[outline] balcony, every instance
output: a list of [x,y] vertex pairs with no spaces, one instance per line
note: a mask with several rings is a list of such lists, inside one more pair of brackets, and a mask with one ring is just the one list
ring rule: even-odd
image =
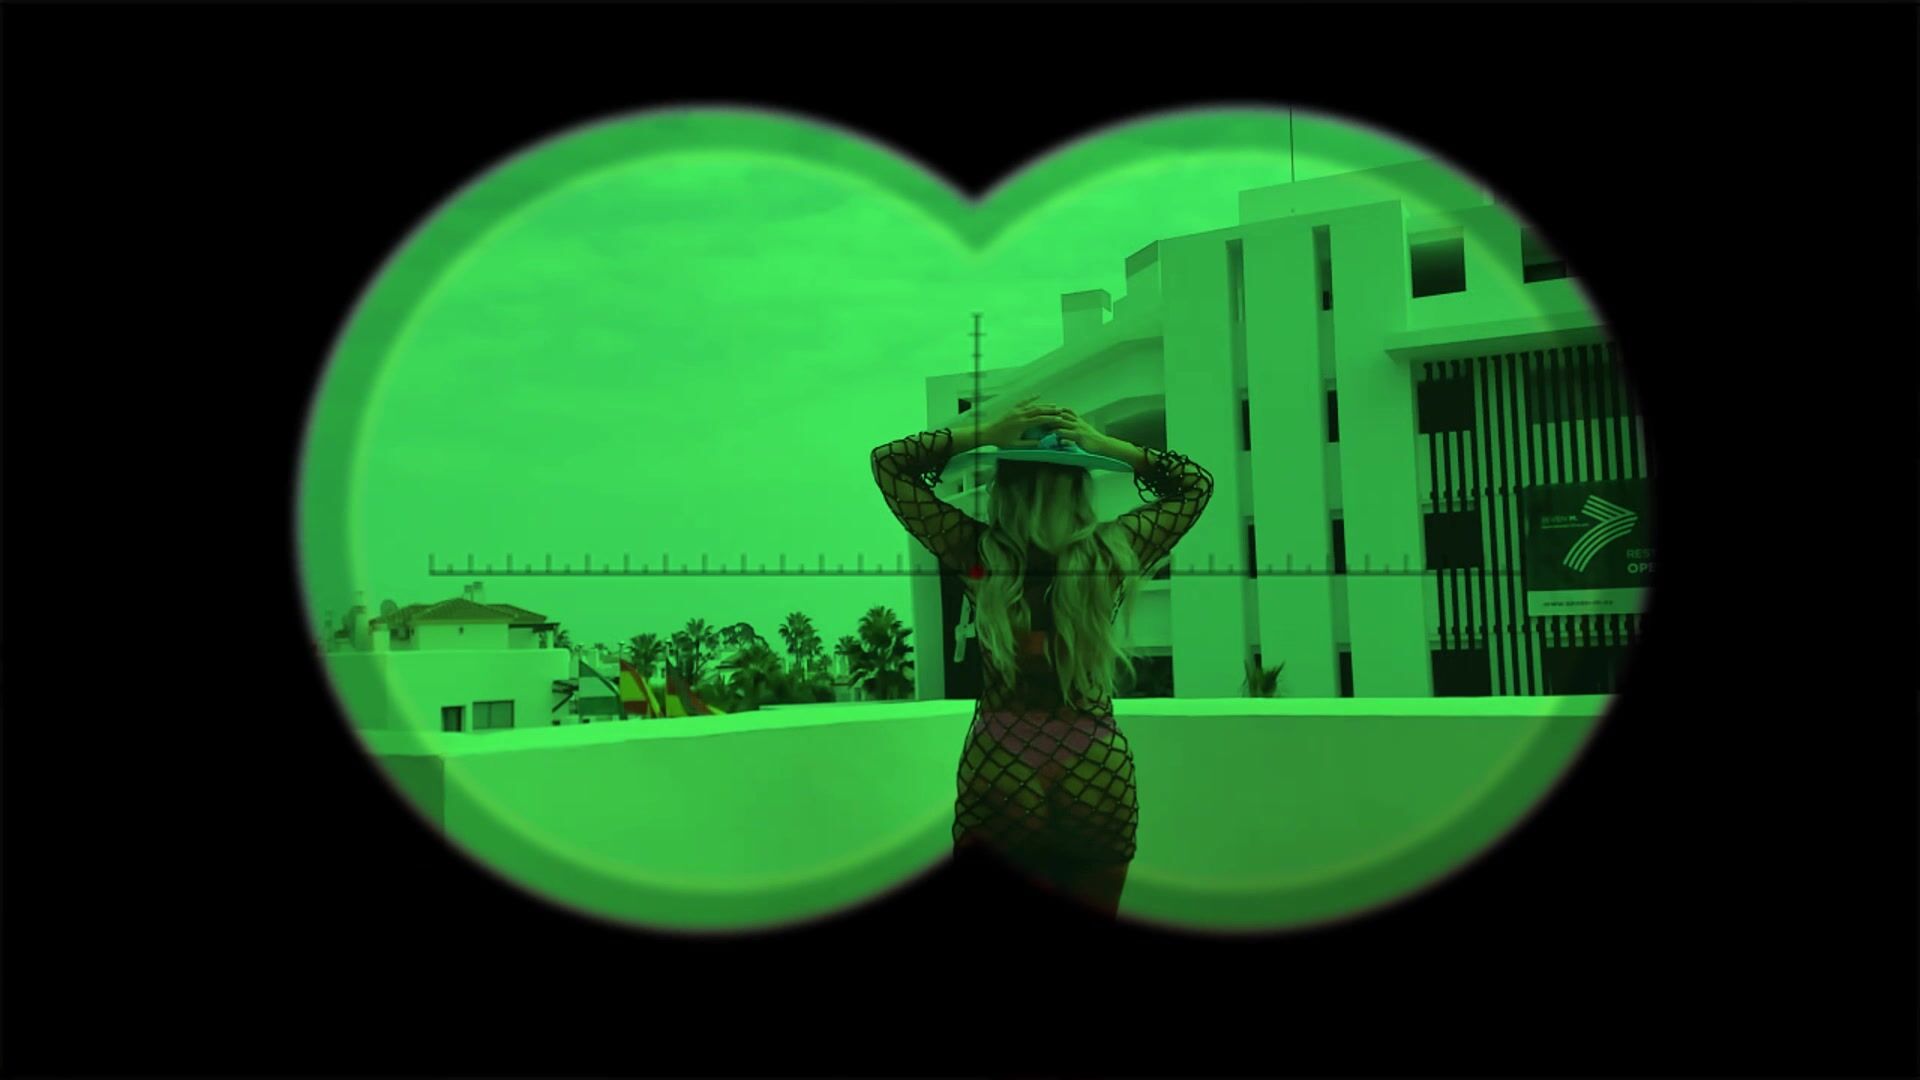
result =
[[1390,333],[1386,337],[1386,352],[1396,360],[1413,366],[1424,361],[1453,359],[1461,356],[1533,351],[1596,344],[1606,339],[1605,331],[1592,313],[1585,311],[1544,311],[1522,316],[1482,322],[1445,324]]
[[[973,704],[960,700],[795,706],[742,714],[474,733],[363,731],[359,735],[434,826],[510,878],[571,906],[669,929],[744,929],[789,922],[858,905],[935,867],[949,853],[956,763]],[[1524,815],[1574,760],[1611,698],[1121,699],[1115,709],[1139,762],[1143,813],[1123,913],[1178,925],[1273,927],[1314,922],[1371,907],[1418,890],[1475,857]]]

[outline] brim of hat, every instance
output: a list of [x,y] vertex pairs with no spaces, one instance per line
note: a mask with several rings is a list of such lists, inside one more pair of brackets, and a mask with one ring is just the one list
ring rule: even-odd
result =
[[1120,459],[1084,452],[1070,452],[1040,449],[999,450],[992,457],[998,461],[1027,461],[1083,467],[1090,469],[1132,472],[1132,467]]

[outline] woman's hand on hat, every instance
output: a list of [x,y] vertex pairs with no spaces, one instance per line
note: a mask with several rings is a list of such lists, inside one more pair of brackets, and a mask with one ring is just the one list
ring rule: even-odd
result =
[[1033,427],[1059,428],[1071,412],[1055,405],[1038,403],[1040,398],[1036,395],[1019,402],[993,420],[983,424],[980,433],[980,442],[1005,449],[1018,448],[1030,448],[1037,445],[1038,439],[1023,439],[1022,435]]
[[1111,456],[1112,440],[1096,430],[1072,409],[1062,409],[1055,431],[1061,438],[1071,441],[1089,453]]

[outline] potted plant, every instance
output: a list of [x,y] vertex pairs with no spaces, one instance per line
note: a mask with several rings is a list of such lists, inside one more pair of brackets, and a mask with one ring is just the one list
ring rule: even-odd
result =
[[1284,661],[1273,667],[1263,667],[1257,659],[1250,659],[1246,665],[1248,675],[1244,685],[1252,697],[1273,697],[1280,696],[1278,689],[1279,678],[1284,668]]

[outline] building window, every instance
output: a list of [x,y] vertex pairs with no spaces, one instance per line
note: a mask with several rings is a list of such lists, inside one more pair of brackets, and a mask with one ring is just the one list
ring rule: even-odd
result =
[[1476,416],[1472,376],[1458,374],[1459,363],[1425,364],[1425,377],[1416,384],[1417,433],[1425,435],[1471,430],[1475,427]]
[[1480,510],[1476,507],[1456,511],[1448,510],[1428,511],[1422,516],[1428,568],[1436,570],[1477,568],[1485,565]]
[[969,411],[972,407],[972,403],[966,399],[958,399],[958,412],[963,413]]
[[1331,522],[1333,574],[1347,574],[1347,567],[1343,518],[1335,518]]
[[513,701],[474,702],[474,730],[499,730],[513,727]]
[[1490,654],[1485,646],[1451,649],[1430,649],[1434,697],[1468,696],[1477,697],[1492,696]]
[[1458,236],[1415,243],[1410,246],[1412,297],[1416,298],[1433,295],[1464,292],[1467,287],[1464,266],[1464,240]]
[[1350,648],[1343,648],[1338,651],[1340,690],[1340,697],[1351,698],[1355,696],[1354,690],[1352,653]]
[[1326,396],[1327,406],[1327,421],[1328,443],[1339,443],[1337,393],[1334,389],[1329,389]]
[[462,723],[464,707],[456,705],[442,708],[442,732],[458,732],[464,729]]
[[1533,228],[1528,227],[1521,230],[1523,283],[1567,278],[1571,275],[1566,262],[1548,247]]

